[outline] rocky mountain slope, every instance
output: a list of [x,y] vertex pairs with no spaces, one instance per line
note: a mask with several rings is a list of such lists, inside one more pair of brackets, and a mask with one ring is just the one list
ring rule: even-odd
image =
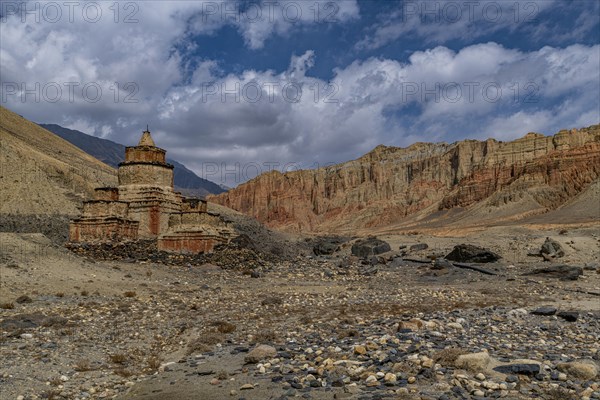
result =
[[117,179],[115,170],[61,138],[5,108],[0,107],[0,188],[0,214],[39,215],[61,214],[66,215],[76,215],[78,207],[83,199],[92,197],[94,187],[116,185]]
[[[52,132],[73,144],[94,157],[111,166],[117,168],[119,163],[122,162],[125,152],[125,146],[121,144],[105,139],[92,136],[76,130],[68,129],[56,124],[39,124],[44,128]],[[218,185],[205,179],[201,178],[182,164],[170,158],[166,161],[174,165],[174,183],[176,190],[188,195],[204,196],[208,194],[218,194],[226,191]]]
[[518,221],[558,209],[588,189],[600,177],[600,124],[583,129],[563,130],[552,136],[532,133],[511,142],[466,140],[450,144],[442,143],[416,143],[407,148],[379,146],[359,159],[317,170],[295,171],[283,174],[275,171],[262,175],[223,194],[208,198],[212,201],[253,216],[270,226],[292,231],[333,232],[353,232],[391,227],[399,229],[408,227],[425,226],[436,220],[441,225],[455,223],[476,225],[480,223],[495,224],[511,221]]

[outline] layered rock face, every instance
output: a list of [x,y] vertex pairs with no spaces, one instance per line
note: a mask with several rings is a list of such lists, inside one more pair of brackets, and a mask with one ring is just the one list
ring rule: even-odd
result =
[[379,146],[359,159],[329,167],[315,170],[294,171],[283,174],[275,171],[262,175],[223,194],[210,196],[209,200],[255,217],[269,226],[292,231],[317,232],[345,232],[355,229],[385,226],[398,223],[407,217],[418,212],[432,214],[443,210],[468,207],[482,201],[507,203],[519,199],[526,193],[532,197],[541,209],[549,210],[560,206],[586,188],[600,176],[600,124],[578,130],[562,131],[552,136],[531,133],[522,138],[510,142],[466,140],[450,144],[416,143],[407,148]]

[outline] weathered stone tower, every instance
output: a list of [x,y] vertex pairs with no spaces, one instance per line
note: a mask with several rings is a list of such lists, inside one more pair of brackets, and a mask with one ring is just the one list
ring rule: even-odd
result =
[[84,201],[82,217],[71,222],[69,232],[70,242],[100,242],[144,239],[157,240],[157,245],[160,250],[179,252],[210,252],[216,244],[227,242],[236,236],[234,230],[217,214],[207,212],[207,204],[204,200],[184,197],[178,192],[174,192],[173,177],[173,165],[166,163],[166,151],[156,146],[149,131],[145,130],[137,146],[126,147],[125,161],[119,164],[118,173],[118,187],[100,188],[95,189],[95,200]]
[[118,185],[119,200],[129,203],[129,217],[139,222],[138,234],[140,238],[157,238],[160,233],[167,230],[170,213],[180,211],[181,196],[173,190],[173,165],[166,163],[166,150],[156,147],[149,131],[145,130],[137,146],[127,147],[125,153],[125,161],[119,164],[118,175],[119,187]]

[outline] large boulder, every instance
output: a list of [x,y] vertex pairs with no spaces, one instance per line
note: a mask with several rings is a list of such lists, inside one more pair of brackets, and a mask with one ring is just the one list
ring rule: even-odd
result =
[[445,258],[448,260],[459,262],[476,263],[484,263],[495,262],[499,260],[501,256],[491,251],[484,248],[468,244],[461,244],[454,247],[454,248]]
[[320,237],[315,240],[316,242],[313,247],[314,254],[318,256],[323,255],[330,255],[334,253],[340,249],[340,245],[346,242],[348,240],[340,237]]
[[373,237],[368,238],[359,240],[355,242],[352,246],[351,251],[353,255],[366,259],[375,255],[391,251],[390,245],[386,242],[377,238]]
[[540,250],[540,254],[546,258],[555,258],[564,257],[565,253],[561,245],[556,241],[548,237],[547,237],[545,241]]

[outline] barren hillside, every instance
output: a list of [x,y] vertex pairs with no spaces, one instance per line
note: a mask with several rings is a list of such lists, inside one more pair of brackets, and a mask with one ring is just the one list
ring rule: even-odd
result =
[[94,187],[116,185],[116,170],[99,161],[63,139],[3,107],[0,107],[0,187],[0,214],[11,214],[42,215],[55,214],[72,215],[77,214],[77,208],[83,199],[91,196]]

